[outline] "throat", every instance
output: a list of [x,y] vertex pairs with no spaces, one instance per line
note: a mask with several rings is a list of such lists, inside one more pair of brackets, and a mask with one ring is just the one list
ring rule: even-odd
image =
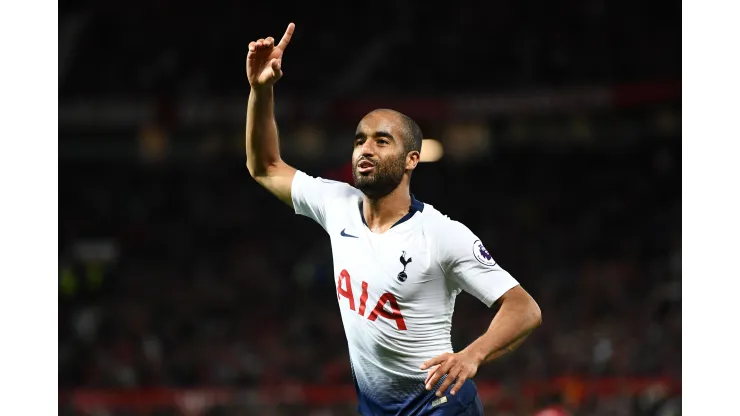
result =
[[372,213],[374,212],[365,213],[363,218],[367,227],[374,233],[381,234],[386,232],[392,228],[399,220],[408,215],[409,211],[402,212],[388,213],[386,216],[379,213]]
[[375,201],[369,200],[365,197],[359,202],[359,212],[363,222],[370,231],[377,234],[382,234],[411,218],[417,211],[423,211],[423,204],[415,199],[413,195],[409,195],[405,202],[401,201],[394,204],[387,203],[391,201]]

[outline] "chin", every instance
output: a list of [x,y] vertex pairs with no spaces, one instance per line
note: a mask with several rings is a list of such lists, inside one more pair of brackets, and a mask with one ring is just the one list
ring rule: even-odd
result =
[[370,198],[380,198],[385,196],[391,193],[395,188],[395,186],[391,184],[385,184],[369,183],[361,180],[355,182],[355,187],[358,189]]
[[375,180],[374,172],[370,173],[364,174],[358,172],[354,172],[353,179],[354,183],[356,187],[372,187],[373,183]]
[[373,188],[372,183],[368,183],[367,178],[355,178],[354,183],[355,187],[360,190],[364,192],[368,191],[372,192]]

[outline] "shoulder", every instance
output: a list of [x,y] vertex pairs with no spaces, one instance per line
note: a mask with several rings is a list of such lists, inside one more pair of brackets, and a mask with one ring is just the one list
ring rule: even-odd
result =
[[443,241],[463,235],[472,234],[469,228],[462,223],[451,218],[447,215],[442,213],[431,205],[426,204],[425,209],[426,219],[425,223],[426,229],[435,239]]
[[431,209],[426,223],[425,232],[433,238],[433,244],[439,257],[440,261],[457,261],[461,258],[474,258],[483,265],[494,266],[495,262],[490,255],[477,235],[467,226],[461,222],[453,219],[435,209]]
[[358,195],[361,192],[347,183],[324,178],[311,176],[302,171],[298,170],[295,175],[293,183],[293,188],[306,188],[319,194],[323,197],[340,197],[344,196],[349,197],[353,197]]
[[311,176],[301,171],[297,171],[294,177],[291,190],[291,198],[296,213],[313,219],[327,229],[330,218],[349,208],[352,203],[356,204],[359,198],[360,191],[346,183]]

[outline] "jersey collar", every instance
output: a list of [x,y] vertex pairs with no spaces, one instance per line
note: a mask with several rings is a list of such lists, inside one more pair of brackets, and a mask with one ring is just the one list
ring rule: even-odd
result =
[[[416,199],[413,194],[410,194],[411,198],[411,203],[409,208],[409,212],[403,217],[396,222],[391,228],[403,223],[410,219],[417,212],[422,212],[424,208],[424,203]],[[363,224],[367,227],[366,221],[364,217],[363,208],[363,202],[361,198],[359,205],[360,214]]]

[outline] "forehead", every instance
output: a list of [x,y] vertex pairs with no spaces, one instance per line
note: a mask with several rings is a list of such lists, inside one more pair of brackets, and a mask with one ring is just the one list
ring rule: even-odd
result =
[[362,132],[368,135],[371,135],[378,131],[383,131],[391,133],[395,137],[399,137],[401,133],[400,128],[401,124],[398,115],[385,111],[375,111],[365,116],[358,125],[356,131],[358,133]]

